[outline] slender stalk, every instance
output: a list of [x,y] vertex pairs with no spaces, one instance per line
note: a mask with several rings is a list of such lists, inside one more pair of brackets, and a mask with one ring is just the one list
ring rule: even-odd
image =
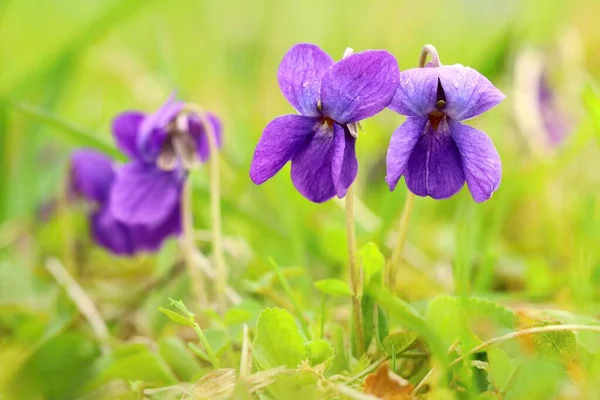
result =
[[[540,327],[529,328],[509,333],[502,336],[496,337],[484,342],[470,350],[466,353],[458,357],[449,364],[448,367],[452,367],[458,364],[467,358],[477,353],[490,346],[501,343],[523,336],[542,333],[552,332],[575,331],[591,331],[600,333],[600,326],[590,325],[579,325],[574,324],[570,325],[551,325]],[[427,381],[434,372],[435,368],[432,368],[415,388],[413,391],[413,396],[423,389]]]
[[423,47],[420,57],[419,62],[419,67],[421,68],[425,67],[428,56],[431,56],[433,67],[437,67],[441,66],[440,58],[436,49],[433,45],[428,44]]
[[76,305],[78,309],[88,322],[92,329],[101,346],[102,351],[106,354],[110,353],[111,349],[109,341],[110,337],[108,329],[101,315],[91,299],[87,295],[78,283],[70,275],[59,260],[55,258],[49,258],[46,262],[46,268],[56,281],[65,288],[68,295]]
[[406,240],[409,222],[413,207],[415,195],[412,192],[408,191],[398,227],[397,240],[390,259],[386,265],[387,269],[385,276],[388,288],[393,292],[396,285],[397,272],[398,266],[401,260],[403,248]]
[[195,104],[188,103],[186,107],[190,109],[200,120],[205,130],[209,146],[210,172],[209,178],[210,182],[210,199],[212,238],[213,256],[217,271],[216,278],[216,290],[218,305],[221,312],[224,313],[227,307],[227,287],[229,276],[229,270],[225,260],[222,243],[222,236],[220,194],[220,160],[216,134],[206,112],[202,108]]
[[192,186],[191,182],[188,178],[184,184],[182,199],[182,226],[183,230],[180,242],[180,246],[183,253],[190,278],[192,288],[192,292],[194,300],[194,309],[197,309],[198,305],[207,303],[206,286],[205,279],[195,257],[195,236],[193,224],[193,217],[191,205],[191,196]]
[[269,258],[269,262],[273,268],[275,273],[279,280],[281,285],[289,299],[291,303],[299,321],[302,329],[305,335],[308,340],[312,340],[312,336],[309,329],[304,317],[304,313],[297,300],[295,296],[289,283],[281,271],[277,263],[271,258]]
[[243,331],[243,335],[242,350],[240,364],[240,374],[239,372],[240,379],[250,375],[252,366],[251,361],[251,351],[249,335],[248,330],[248,326],[244,323]]
[[215,353],[199,325],[195,322],[193,328],[196,333],[198,338],[204,349],[214,369],[219,369],[220,365]]
[[350,277],[350,285],[352,289],[352,314],[353,318],[356,342],[356,357],[360,358],[365,350],[365,341],[364,337],[362,316],[361,309],[362,285],[362,271],[358,264],[356,248],[356,238],[354,216],[354,191],[353,186],[350,186],[345,196],[346,208],[346,225],[349,269]]

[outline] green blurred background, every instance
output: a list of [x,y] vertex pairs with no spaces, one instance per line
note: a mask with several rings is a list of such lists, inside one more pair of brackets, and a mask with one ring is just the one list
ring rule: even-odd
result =
[[[223,225],[228,263],[232,270],[232,285],[243,295],[250,322],[263,305],[287,305],[280,288],[270,282],[268,256],[289,267],[289,280],[305,309],[319,310],[312,280],[345,275],[345,215],[338,201],[312,205],[295,191],[289,179],[289,167],[259,188],[247,176],[253,150],[264,126],[274,117],[293,111],[278,90],[276,71],[283,54],[295,43],[312,41],[339,59],[345,48],[390,50],[397,58],[401,69],[414,68],[423,44],[434,43],[444,64],[460,63],[480,70],[508,96],[501,105],[470,123],[490,134],[502,157],[504,176],[499,190],[487,203],[475,205],[466,189],[448,201],[416,198],[398,291],[404,297],[417,303],[440,293],[479,294],[518,308],[522,303],[563,309],[595,316],[600,315],[600,152],[600,103],[595,87],[600,74],[600,3],[595,0],[434,0],[430,1],[274,0],[241,1],[237,0],[80,0],[0,0],[0,399],[47,399],[102,398],[119,392],[123,380],[171,383],[197,377],[205,367],[185,352],[184,335],[155,310],[170,297],[187,299],[188,284],[173,240],[158,254],[118,260],[93,245],[88,237],[84,211],[63,201],[70,151],[90,144],[111,151],[110,121],[119,111],[134,108],[150,111],[159,106],[172,91],[222,116],[225,127],[222,180]],[[407,190],[402,182],[392,194],[385,185],[385,155],[391,133],[404,119],[388,110],[362,124],[366,130],[357,143],[359,161],[357,227],[359,245],[373,240],[388,255]],[[514,102],[514,62],[525,48],[538,48],[553,61],[560,57],[561,43],[574,48],[574,59],[549,64],[553,86],[573,127],[565,143],[545,153],[529,146],[528,133],[519,129]],[[101,355],[88,327],[68,298],[44,268],[48,257],[58,257],[97,305],[115,340],[144,347],[121,364]],[[207,172],[203,168],[194,174],[194,214],[200,249],[210,253]],[[599,365],[587,370],[588,392],[600,396],[591,383]]]

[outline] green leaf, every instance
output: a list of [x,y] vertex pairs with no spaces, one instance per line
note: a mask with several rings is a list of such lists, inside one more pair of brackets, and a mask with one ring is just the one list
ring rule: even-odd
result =
[[323,339],[318,339],[307,342],[305,345],[306,356],[311,366],[313,366],[324,363],[327,363],[326,366],[329,367],[332,361],[335,354],[334,350],[331,344]]
[[372,297],[365,293],[361,300],[361,309],[363,321],[363,334],[365,345],[365,349],[362,350],[368,349],[372,340],[375,329],[374,324],[374,316],[375,302]]
[[172,321],[180,325],[192,327],[194,326],[195,322],[171,310],[162,307],[158,307],[158,311],[159,311],[166,316]]
[[509,357],[506,352],[498,348],[494,347],[487,351],[488,365],[488,377],[490,381],[499,392],[504,392],[517,369],[517,362]]
[[378,345],[383,351],[383,343],[384,339],[388,336],[389,332],[389,328],[387,318],[381,307],[377,306],[377,322],[375,326],[376,331],[375,336]]
[[189,353],[184,342],[179,337],[170,337],[162,339],[159,343],[159,353],[179,378],[184,381],[193,381],[201,371],[201,367],[197,360]]
[[488,299],[475,297],[458,297],[459,302],[465,311],[469,320],[478,319],[484,319],[489,320],[498,325],[510,329],[514,329],[517,319],[514,311],[502,305]]
[[393,295],[388,289],[384,287],[375,280],[372,280],[370,285],[368,286],[367,291],[376,301],[379,306],[391,316],[397,319],[405,329],[413,331],[425,339],[431,350],[438,360],[445,364],[447,363],[447,350],[437,333],[430,328],[425,321],[409,304]]
[[375,243],[369,242],[360,249],[359,253],[362,261],[362,265],[364,277],[364,283],[366,287],[370,282],[372,277],[377,273],[382,271],[385,265],[385,258]]
[[402,353],[406,350],[415,342],[418,336],[415,332],[398,331],[400,332],[395,332],[389,335],[384,339],[382,343],[384,351],[389,355]]
[[210,346],[218,357],[221,354],[231,342],[227,332],[221,329],[207,329],[203,331],[206,338]]
[[104,357],[97,363],[96,367],[99,373],[91,384],[91,388],[95,388],[101,386],[111,380],[116,379],[134,381],[138,380],[157,385],[167,385],[177,383],[177,379],[163,358],[157,353],[142,345],[126,345],[125,347],[109,355]]
[[191,350],[201,359],[208,362],[212,362],[210,358],[206,352],[196,344],[192,342],[188,342],[188,348]]
[[254,353],[254,357],[258,364],[264,369],[274,368],[283,365],[294,369],[305,357],[304,339],[299,332],[297,323],[291,314],[284,309],[276,308],[268,308],[262,311],[258,319],[255,339],[253,343]]
[[445,347],[448,348],[457,341],[460,341],[464,348],[469,349],[474,347],[480,343],[479,339],[471,332],[467,317],[464,309],[457,298],[444,295],[435,298],[429,302],[426,317],[430,327],[435,330],[440,338],[442,338]]
[[188,318],[192,319],[196,316],[194,314],[188,310],[184,303],[180,300],[175,300],[171,298],[168,299],[171,303],[171,305],[175,307],[188,317]]
[[8,176],[10,157],[9,158],[8,122],[8,108],[6,102],[2,99],[0,99],[0,170],[3,171],[0,175],[0,223],[4,222],[7,211],[8,198],[9,194],[9,176]]
[[[575,334],[571,331],[560,331],[558,332],[545,332],[532,335],[533,342],[538,352],[545,357],[565,362],[569,362],[574,357],[576,350],[576,341]],[[540,327],[557,324],[557,322],[551,321],[545,321],[534,324],[535,327]]]
[[336,279],[325,279],[314,282],[315,287],[323,293],[333,295],[351,297],[352,293],[348,282]]

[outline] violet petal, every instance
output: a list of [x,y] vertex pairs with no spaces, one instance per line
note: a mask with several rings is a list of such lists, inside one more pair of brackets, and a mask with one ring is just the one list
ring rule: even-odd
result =
[[92,236],[97,243],[112,253],[118,255],[133,255],[135,252],[135,245],[129,228],[125,225],[117,221],[110,213],[107,206],[99,210],[90,216],[90,227]]
[[332,175],[337,197],[342,199],[346,194],[347,190],[354,181],[356,177],[358,169],[358,163],[355,150],[356,139],[347,130],[346,128],[334,123],[334,137],[332,165]]
[[179,170],[169,172],[161,170],[152,165],[141,162],[132,162],[122,167],[118,172],[110,194],[110,212],[118,221],[131,225],[141,225],[151,228],[161,224],[172,212],[179,202],[183,181]]
[[309,200],[318,203],[331,199],[336,193],[332,175],[333,137],[333,129],[324,123],[313,136],[292,158],[291,177],[293,184],[300,193]]
[[71,157],[71,180],[70,185],[73,192],[82,196],[87,200],[103,204],[107,201],[109,194],[110,188],[115,178],[115,173],[113,165],[113,160],[101,153],[93,150],[76,150]]
[[[195,142],[197,154],[201,162],[206,162],[209,158],[210,152],[210,148],[205,128],[198,117],[192,115],[189,120],[189,132]],[[215,135],[217,147],[222,148],[222,124],[219,118],[214,113],[205,113]]]
[[407,116],[425,116],[436,109],[438,78],[438,68],[416,68],[407,70],[400,71],[400,78],[398,88],[391,102],[388,107],[399,114]]
[[173,93],[162,106],[155,112],[146,116],[141,122],[137,142],[138,148],[143,159],[149,161],[153,159],[160,150],[167,136],[166,126],[174,120],[183,108],[184,103],[176,100],[175,96]]
[[322,117],[308,117],[291,114],[279,117],[271,121],[265,128],[255,150],[251,165],[250,174],[252,181],[256,184],[261,184],[276,174],[294,155],[302,146],[302,145],[316,130],[322,122]]
[[410,191],[419,196],[429,196],[435,199],[442,199],[450,197],[460,191],[465,181],[460,153],[451,135],[447,124],[441,123],[436,132],[431,131],[430,127],[426,127],[427,131],[419,138],[409,159],[405,174],[406,183]]
[[504,94],[497,89],[488,79],[474,69],[457,64],[450,66],[443,66],[437,69],[439,74],[439,78],[446,97],[446,106],[443,112],[453,119],[459,121],[466,120],[477,116],[497,105],[505,98]]
[[488,200],[491,196],[499,187],[502,175],[502,168],[499,155],[490,138],[483,132],[470,126],[454,121],[450,121],[449,127],[453,138],[460,153],[465,176],[467,184],[473,198],[477,202],[482,202]]
[[406,121],[395,130],[391,138],[387,153],[386,164],[387,169],[386,180],[390,190],[394,190],[401,176],[406,173],[406,169],[408,162],[420,136],[424,134],[425,127],[428,122],[427,117],[409,117]]
[[124,153],[131,157],[136,158],[140,158],[138,147],[138,134],[142,120],[145,118],[145,114],[140,111],[126,111],[115,117],[112,123],[112,131],[118,146]]
[[316,116],[321,114],[317,109],[321,79],[327,68],[334,63],[333,59],[326,53],[317,46],[312,44],[297,44],[286,53],[279,66],[278,73],[278,81],[282,92],[284,96],[299,113],[308,116]]
[[399,78],[399,69],[395,58],[389,52],[381,50],[370,50],[354,54],[337,62],[328,69],[323,76],[321,87],[321,95],[323,114],[342,124],[346,124],[368,118],[378,113],[388,106],[397,89]]

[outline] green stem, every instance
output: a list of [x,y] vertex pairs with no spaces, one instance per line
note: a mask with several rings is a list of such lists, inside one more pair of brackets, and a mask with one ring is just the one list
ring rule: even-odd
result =
[[189,176],[184,185],[182,199],[182,236],[180,240],[180,246],[187,266],[192,288],[194,303],[193,309],[197,310],[200,305],[207,303],[206,288],[206,284],[203,273],[196,261],[195,252],[195,234],[193,224],[193,217],[191,205],[192,185]]
[[393,293],[395,290],[398,266],[401,262],[402,254],[407,235],[409,222],[413,207],[415,195],[412,192],[408,191],[399,223],[396,244],[392,252],[391,257],[386,266],[387,271],[384,275],[386,279],[387,286]]
[[204,348],[208,357],[209,358],[214,369],[219,369],[220,365],[215,353],[199,325],[195,322],[193,328],[197,335],[200,342]]
[[346,226],[348,254],[348,260],[350,279],[350,285],[352,289],[352,311],[356,342],[356,357],[360,358],[365,350],[365,343],[361,308],[362,286],[362,272],[357,261],[355,224],[354,219],[354,193],[353,186],[350,186],[345,196],[346,210]]
[[281,285],[289,299],[294,309],[303,331],[308,340],[312,340],[312,336],[304,318],[304,314],[302,309],[297,301],[295,296],[289,283],[281,271],[277,263],[271,258],[269,258],[269,262],[273,268],[275,273],[279,280]]
[[190,103],[186,105],[200,120],[205,130],[209,146],[210,168],[210,173],[209,177],[210,185],[210,201],[213,255],[216,268],[216,290],[218,306],[222,314],[227,310],[227,298],[226,294],[229,276],[229,270],[225,260],[222,242],[222,222],[220,198],[220,162],[219,151],[216,138],[216,133],[210,120],[205,110],[195,104]]

